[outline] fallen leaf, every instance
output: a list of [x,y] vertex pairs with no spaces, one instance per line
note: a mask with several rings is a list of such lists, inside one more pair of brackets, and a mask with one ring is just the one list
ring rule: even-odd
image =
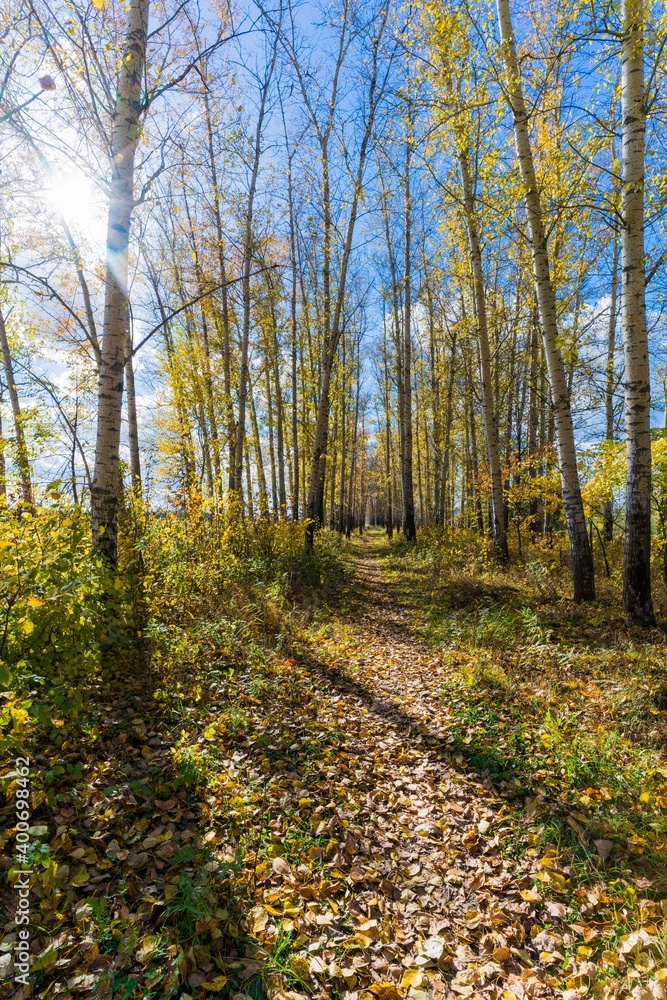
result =
[[602,860],[608,859],[613,849],[613,842],[605,839],[599,839],[594,841],[598,854]]
[[380,1000],[401,1000],[402,994],[398,987],[394,983],[387,981],[382,981],[373,984],[368,991]]
[[227,977],[224,975],[219,975],[211,980],[201,984],[201,988],[207,991],[216,992],[223,989],[227,982]]
[[423,954],[434,960],[438,960],[442,955],[444,948],[444,942],[442,938],[438,937],[430,937],[424,943],[422,949]]

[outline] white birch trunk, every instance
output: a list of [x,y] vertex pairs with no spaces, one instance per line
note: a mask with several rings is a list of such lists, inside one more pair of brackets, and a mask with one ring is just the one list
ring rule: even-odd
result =
[[528,129],[528,115],[524,100],[508,0],[496,0],[506,75],[505,88],[513,115],[516,147],[524,188],[531,241],[534,275],[546,362],[551,390],[564,506],[572,554],[575,601],[595,600],[595,587],[593,555],[587,530],[577,466],[575,442],[566,372],[558,343],[558,329],[555,296],[551,280],[547,242]]
[[644,215],[644,169],[646,113],[644,75],[644,15],[643,0],[623,0],[622,7],[622,188],[621,192],[623,225],[621,237],[622,308],[625,366],[626,477],[626,525],[624,555],[623,601],[627,623],[650,626],[655,624],[651,593],[650,554],[651,544],[651,473],[650,384],[645,298]]
[[131,218],[134,206],[134,159],[139,138],[142,109],[142,87],[147,38],[149,0],[131,0],[128,12],[128,29],[120,67],[112,139],[112,169],[107,231],[107,262],[103,333],[98,392],[98,413],[94,476],[91,492],[91,505],[93,540],[99,551],[114,565],[117,561],[117,525],[120,484],[119,457],[127,312],[128,253]]
[[253,161],[245,220],[243,250],[242,292],[243,302],[243,319],[238,400],[238,421],[236,427],[236,434],[234,468],[234,494],[242,512],[243,506],[243,464],[246,427],[246,412],[248,393],[252,391],[249,385],[249,348],[251,317],[251,269],[254,249],[253,238],[254,202],[261,159],[263,129],[269,91],[277,57],[277,39],[274,43],[271,61],[261,88],[261,95],[254,144]]
[[[408,134],[406,145],[404,205],[405,213],[404,285],[404,315],[403,332],[404,336],[403,365],[404,447],[402,469],[403,497],[403,533],[407,541],[415,541],[416,535],[413,474],[412,383],[411,278],[411,202],[410,179],[411,155],[411,135]],[[412,106],[409,110],[411,131]]]
[[[34,510],[30,465],[21,409],[20,402],[15,382],[12,359],[3,315],[0,309],[0,346],[3,359],[3,363],[14,423],[16,447],[15,452],[21,483],[21,494],[24,506],[30,511]],[[3,455],[2,469],[3,487],[6,496],[5,464]]]

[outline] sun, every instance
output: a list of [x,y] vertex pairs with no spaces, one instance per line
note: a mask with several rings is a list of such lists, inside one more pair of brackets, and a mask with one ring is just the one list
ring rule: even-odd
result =
[[71,167],[53,173],[47,191],[47,200],[63,218],[69,227],[87,236],[95,238],[100,236],[102,220],[101,206],[89,178],[77,168]]

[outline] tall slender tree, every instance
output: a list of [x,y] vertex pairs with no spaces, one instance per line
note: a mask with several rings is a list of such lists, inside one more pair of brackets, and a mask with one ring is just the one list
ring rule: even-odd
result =
[[140,124],[144,106],[142,93],[148,29],[149,0],[130,0],[126,38],[120,62],[111,145],[111,174],[107,231],[107,252],[103,332],[100,361],[95,460],[91,497],[91,512],[94,544],[113,565],[117,560],[117,534],[120,481],[119,457],[123,385],[127,331],[129,326],[128,285],[128,256],[131,219],[135,204],[134,184],[135,156],[140,134]]
[[514,132],[529,225],[535,284],[555,422],[563,499],[572,555],[575,601],[595,600],[595,581],[593,557],[582,500],[569,392],[566,372],[558,342],[558,324],[555,295],[551,278],[549,254],[543,213],[529,134],[529,117],[523,93],[521,74],[517,57],[509,0],[497,0],[502,52],[506,74],[503,84],[513,117]]
[[652,626],[655,622],[651,590],[651,475],[650,378],[645,293],[646,283],[644,225],[646,99],[644,76],[644,30],[645,16],[643,0],[622,0],[621,73],[622,132],[621,239],[622,297],[622,317],[625,363],[626,488],[623,600],[625,616],[629,624]]

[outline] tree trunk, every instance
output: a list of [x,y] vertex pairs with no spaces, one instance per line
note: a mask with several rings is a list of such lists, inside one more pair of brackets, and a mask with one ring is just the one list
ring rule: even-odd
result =
[[227,474],[228,490],[234,490],[234,464],[236,429],[232,399],[231,372],[231,343],[229,319],[229,290],[227,286],[227,263],[225,259],[225,243],[222,228],[222,213],[220,207],[220,188],[218,182],[218,173],[213,145],[213,125],[206,83],[204,83],[204,109],[206,120],[206,134],[208,145],[209,165],[211,172],[211,181],[213,185],[213,211],[217,246],[218,270],[221,285],[220,294],[222,305],[222,356],[225,399],[225,421],[227,425]]
[[297,279],[296,242],[293,197],[292,159],[290,155],[288,163],[288,196],[289,210],[290,244],[291,287],[290,304],[291,340],[291,376],[292,390],[291,413],[292,435],[293,467],[292,495],[291,500],[293,521],[299,521],[299,455],[298,420],[297,362],[298,346],[297,336],[298,332],[297,321]]
[[[539,369],[538,360],[538,340],[539,332],[536,302],[531,314],[529,388],[528,419],[528,434],[527,447],[529,459],[529,475],[531,479],[537,478],[538,474],[536,463],[536,455],[538,447],[539,415],[537,394],[538,390],[537,382]],[[530,530],[533,536],[539,531],[539,509],[538,498],[533,495],[529,502],[529,522]]]
[[267,411],[267,424],[269,451],[269,462],[271,479],[272,506],[274,518],[277,520],[279,516],[279,505],[277,481],[277,467],[276,463],[273,406],[271,376],[269,358],[265,355],[265,376]]
[[482,412],[491,486],[492,534],[497,557],[502,564],[508,564],[509,557],[504,520],[504,508],[502,474],[497,420],[493,392],[484,278],[481,251],[477,227],[474,192],[467,151],[459,151],[459,159],[464,199],[464,205],[473,277],[474,297],[477,325],[480,364]]
[[332,442],[333,459],[330,465],[329,496],[330,507],[329,510],[329,523],[331,530],[335,530],[336,526],[336,491],[337,469],[337,454],[336,445],[338,437],[338,407],[334,407],[334,420]]
[[341,350],[341,363],[340,367],[341,377],[341,463],[340,486],[340,500],[338,518],[338,531],[342,534],[344,530],[345,522],[345,488],[346,466],[346,450],[347,446],[346,431],[346,417],[347,409],[346,386],[345,352],[346,342],[343,335]]
[[[403,482],[404,459],[405,453],[405,413],[404,390],[403,350],[401,342],[401,321],[399,297],[399,284],[390,227],[386,193],[381,174],[382,190],[382,200],[385,236],[391,281],[392,320],[396,357],[396,372],[399,454],[401,481],[401,523],[404,523]],[[393,496],[398,497],[396,491]]]
[[7,491],[6,468],[5,445],[3,434],[2,423],[3,389],[2,381],[0,379],[0,510],[5,509],[7,505]]
[[271,307],[272,333],[272,350],[273,374],[275,382],[276,416],[276,438],[279,506],[280,517],[285,520],[287,516],[287,498],[285,472],[285,442],[283,397],[280,376],[280,349],[278,337],[278,319],[273,301]]
[[130,461],[131,487],[141,491],[142,482],[141,477],[141,467],[135,385],[132,351],[132,340],[129,320],[126,325],[125,354],[124,368],[125,372],[126,396]]
[[622,0],[622,71],[621,92],[622,114],[622,218],[621,256],[623,279],[623,323],[625,370],[626,477],[626,524],[624,554],[623,604],[627,623],[649,627],[655,624],[651,592],[651,472],[650,383],[645,297],[644,204],[644,167],[646,110],[644,76],[644,0]]
[[328,146],[337,98],[338,76],[345,53],[345,38],[342,32],[326,128],[322,131],[316,121],[323,164],[323,202],[325,234],[325,249],[323,263],[324,297],[324,344],[317,414],[308,490],[307,515],[309,522],[306,538],[306,546],[312,549],[315,529],[323,523],[324,503],[324,487],[329,423],[331,374],[342,330],[342,322],[347,286],[347,277],[363,184],[367,154],[382,89],[378,90],[378,67],[380,44],[387,23],[388,11],[387,7],[381,14],[381,24],[373,45],[372,65],[368,90],[367,118],[359,149],[353,190],[340,262],[335,304],[332,312],[330,283],[332,220],[328,152]]
[[386,329],[386,318],[383,313],[383,361],[384,381],[383,392],[385,416],[385,466],[386,488],[386,530],[389,538],[393,537],[393,499],[391,467],[391,418],[388,355]]
[[405,249],[404,266],[403,379],[404,433],[404,447],[402,477],[403,493],[403,534],[407,541],[414,541],[416,536],[413,477],[413,438],[412,415],[412,373],[411,294],[411,204],[410,197],[411,135],[406,143],[405,184],[404,192],[405,200]]
[[[14,424],[16,445],[15,453],[21,484],[21,493],[23,504],[27,510],[34,512],[30,464],[19,398],[14,376],[13,365],[3,313],[0,309],[0,345],[2,352],[6,383],[10,400]],[[4,453],[2,473],[5,497],[6,500],[6,487]]]
[[251,302],[250,277],[253,253],[253,234],[254,202],[260,165],[263,127],[270,85],[277,57],[277,36],[276,38],[269,67],[262,85],[259,110],[255,135],[252,170],[246,211],[243,246],[242,283],[243,318],[238,398],[238,421],[236,431],[236,439],[234,465],[234,491],[238,499],[242,499],[243,479],[243,465],[247,400],[249,388],[249,353]]
[[456,370],[456,357],[457,335],[455,327],[451,332],[450,366],[446,396],[446,407],[444,423],[440,495],[440,506],[439,525],[446,526],[448,518],[448,495],[451,463],[451,431],[453,415],[453,394]]
[[134,163],[142,112],[142,90],[147,39],[149,0],[129,0],[128,29],[120,66],[112,138],[112,167],[107,230],[107,258],[103,331],[99,380],[95,462],[91,496],[91,510],[93,541],[97,549],[114,566],[117,562],[117,524],[120,483],[119,462],[127,305],[129,231],[134,204]]
[[[201,361],[200,375],[203,386],[203,404],[210,435],[210,451],[212,463],[213,481],[212,497],[216,507],[223,493],[220,449],[211,362],[211,355],[208,331],[207,314],[203,298],[200,304],[201,328],[201,344],[198,330],[195,326],[195,340]],[[203,295],[207,284],[204,276],[197,245],[197,238],[190,209],[185,178],[182,174],[182,195],[188,226],[188,232],[197,283],[198,295]],[[185,303],[187,298],[183,289],[182,294]]]
[[204,99],[209,159],[213,189],[213,202],[216,231],[218,270],[221,287],[223,363],[223,370],[225,405],[225,416],[227,431],[228,469],[228,490],[233,491],[235,482],[234,469],[236,429],[233,406],[231,384],[231,349],[229,297],[225,249],[220,202],[220,194],[216,161],[213,144],[213,127],[207,88],[204,84]]
[[253,433],[253,439],[257,471],[257,475],[259,495],[260,516],[268,519],[269,511],[268,494],[259,429],[253,391],[250,385],[248,389],[249,406]]
[[574,434],[566,374],[558,343],[558,330],[555,297],[550,274],[547,242],[528,129],[528,114],[525,106],[508,0],[497,0],[498,13],[503,54],[507,75],[506,88],[513,115],[516,146],[524,188],[531,241],[534,272],[544,347],[553,403],[564,506],[572,554],[575,601],[594,600],[595,594],[594,563],[586,524],[577,466]]
[[244,450],[245,458],[246,489],[247,497],[247,503],[248,515],[251,520],[254,519],[254,502],[252,484],[251,467],[249,449],[246,441]]
[[469,414],[470,422],[471,462],[472,480],[478,531],[482,536],[484,533],[484,525],[483,512],[479,486],[478,444],[477,439],[477,432],[473,388],[471,383],[470,396],[470,410]]
[[439,524],[442,457],[442,419],[440,395],[440,381],[438,367],[438,356],[436,348],[434,309],[431,285],[427,277],[425,268],[425,275],[429,323],[429,360],[431,371],[431,398],[432,420],[432,435],[434,456],[433,471],[433,498],[432,519],[434,524]]
[[148,272],[155,295],[161,320],[166,351],[169,376],[171,382],[177,417],[179,436],[181,444],[181,460],[183,472],[183,485],[187,499],[191,499],[196,478],[196,466],[190,419],[184,399],[184,391],[180,372],[176,361],[174,349],[165,307],[161,296],[157,276],[149,263]]
[[[612,444],[614,440],[614,399],[615,377],[614,369],[616,333],[619,268],[619,242],[617,230],[614,234],[609,321],[608,329],[607,348],[605,394],[606,440],[608,444]],[[605,541],[611,541],[613,537],[613,501],[609,500],[605,505],[603,513],[603,536]]]
[[422,437],[420,433],[420,413],[423,417],[422,400],[419,389],[423,389],[423,385],[417,375],[415,381],[415,407],[416,425],[415,444],[417,471],[417,487],[419,519],[421,525],[425,526],[424,492],[422,470]]
[[361,379],[357,378],[356,397],[352,432],[351,449],[350,469],[347,508],[346,527],[346,535],[349,539],[353,527],[354,513],[354,490],[356,473],[358,438],[359,409],[360,401],[360,389]]

